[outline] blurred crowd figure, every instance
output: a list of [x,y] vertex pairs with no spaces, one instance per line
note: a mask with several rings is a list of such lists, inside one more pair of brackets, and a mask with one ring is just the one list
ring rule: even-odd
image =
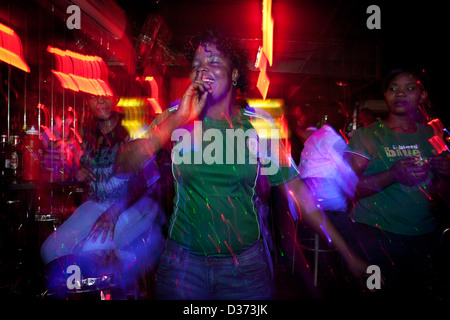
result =
[[59,115],[55,116],[55,125],[51,128],[43,127],[42,140],[43,154],[42,159],[41,176],[41,180],[46,182],[65,181],[73,181],[74,178],[80,165],[79,161],[82,153],[81,146],[81,139],[73,127],[74,122],[74,118],[68,111],[65,116]]
[[[386,117],[380,118],[368,108],[359,109],[358,118],[359,128],[350,134],[348,145],[341,133],[342,123],[337,109],[322,126],[314,114],[302,114],[296,133],[303,143],[299,167],[301,178],[314,194],[318,207],[326,214],[341,233],[369,263],[380,267],[383,283],[380,294],[428,297],[433,296],[433,290],[440,280],[438,270],[440,243],[443,226],[438,224],[437,216],[446,214],[433,212],[432,206],[438,198],[445,198],[449,196],[450,155],[447,148],[437,149],[432,139],[440,139],[443,146],[442,133],[438,134],[429,124],[430,117],[423,114],[424,106],[428,102],[427,82],[424,74],[413,69],[395,69],[388,74],[384,86],[384,96],[389,112]],[[444,201],[442,206],[437,209],[447,211]]]
[[437,227],[436,219],[431,210],[431,202],[438,194],[435,188],[448,184],[450,163],[448,150],[438,154],[430,142],[435,134],[431,126],[424,124],[421,108],[427,97],[426,80],[421,72],[417,72],[411,69],[395,69],[387,77],[384,88],[385,100],[389,110],[387,118],[372,123],[357,130],[351,138],[346,156],[350,165],[359,178],[356,188],[355,201],[351,214],[362,251],[369,262],[380,267],[385,280],[385,292],[413,296],[419,294],[431,296],[431,289],[436,280],[436,257],[441,231]]
[[338,110],[328,112],[325,124],[319,128],[310,126],[300,133],[306,138],[302,151],[299,165],[300,177],[312,191],[319,207],[328,217],[340,232],[350,240],[351,228],[351,222],[348,210],[352,204],[353,199],[358,178],[344,158],[344,153],[347,149],[347,143],[341,133],[345,127],[346,119]]
[[[87,200],[80,205],[64,223],[48,236],[41,249],[41,256],[45,266],[47,286],[50,294],[63,298],[69,294],[74,287],[82,291],[113,288],[115,299],[125,298],[129,289],[138,281],[143,271],[150,270],[155,267],[164,244],[162,233],[165,217],[155,189],[159,173],[155,162],[151,158],[138,174],[131,172],[119,172],[115,166],[117,155],[130,140],[128,132],[121,124],[123,116],[116,108],[118,97],[88,96],[85,101],[89,108],[89,115],[80,131],[82,139],[81,147],[82,153],[75,176],[78,181],[86,183],[88,187]],[[72,266],[78,266],[81,273],[78,279],[69,279]]]

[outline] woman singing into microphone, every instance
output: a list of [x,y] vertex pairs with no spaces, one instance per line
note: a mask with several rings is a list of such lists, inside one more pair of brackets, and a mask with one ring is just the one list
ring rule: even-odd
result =
[[[165,251],[161,257],[157,275],[157,296],[161,299],[268,299],[272,297],[270,270],[260,231],[260,222],[256,206],[255,187],[260,177],[265,174],[271,186],[279,189],[304,222],[312,226],[315,231],[335,245],[355,276],[359,277],[365,273],[367,264],[351,251],[339,233],[317,207],[312,195],[299,178],[293,159],[288,159],[289,166],[280,166],[278,160],[251,146],[251,141],[262,141],[263,137],[252,136],[252,119],[259,119],[273,126],[273,122],[260,111],[240,105],[236,98],[238,90],[244,91],[247,83],[247,59],[241,48],[224,36],[214,31],[208,31],[190,39],[187,56],[191,63],[190,76],[191,82],[178,106],[169,109],[157,120],[151,138],[140,146],[147,146],[150,156],[170,135],[175,143],[172,153],[172,169],[175,182],[175,192],[174,211],[171,217]],[[239,143],[227,144],[227,134],[249,133],[241,149]],[[266,145],[279,143],[273,139]],[[275,171],[267,170],[274,167]]]

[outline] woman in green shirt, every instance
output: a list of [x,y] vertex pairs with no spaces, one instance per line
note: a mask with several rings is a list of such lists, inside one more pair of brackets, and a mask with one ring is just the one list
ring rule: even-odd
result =
[[357,188],[356,201],[352,214],[358,230],[359,242],[369,261],[379,266],[386,281],[386,289],[404,289],[408,287],[412,289],[420,289],[427,288],[433,269],[433,252],[437,248],[436,235],[436,224],[430,209],[430,199],[433,174],[448,178],[450,162],[447,151],[438,155],[429,140],[435,135],[432,128],[419,122],[421,113],[420,106],[426,98],[427,94],[420,74],[404,69],[393,70],[386,81],[385,100],[390,112],[386,120],[376,122],[355,132],[349,143],[348,161],[359,178]]
[[[351,251],[341,236],[317,207],[312,195],[299,178],[294,162],[289,157],[286,164],[279,166],[284,155],[278,153],[278,140],[273,137],[267,140],[257,134],[250,121],[259,119],[273,129],[272,121],[256,109],[240,107],[236,97],[237,91],[245,89],[247,60],[241,49],[226,37],[214,32],[209,31],[189,41],[191,67],[190,76],[191,82],[179,104],[168,110],[156,121],[150,138],[138,147],[147,148],[146,155],[152,155],[170,137],[174,144],[172,152],[172,167],[176,191],[174,211],[171,218],[165,252],[161,257],[157,278],[157,294],[160,299],[271,299],[271,282],[269,268],[261,240],[259,218],[255,206],[256,197],[255,188],[259,176],[266,175],[271,185],[279,188],[284,196],[290,203],[292,214],[297,215],[292,209],[300,209],[302,221],[312,226],[315,231],[335,245],[355,276],[359,277],[366,273],[367,264]],[[138,159],[125,157],[128,162]]]

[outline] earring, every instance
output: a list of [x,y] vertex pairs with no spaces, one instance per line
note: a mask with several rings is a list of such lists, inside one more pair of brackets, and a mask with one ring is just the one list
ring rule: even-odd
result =
[[232,82],[233,86],[237,86],[237,80],[233,80]]

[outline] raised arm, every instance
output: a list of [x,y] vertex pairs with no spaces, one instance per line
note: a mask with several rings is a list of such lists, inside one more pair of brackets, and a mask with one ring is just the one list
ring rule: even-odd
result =
[[201,81],[194,81],[188,87],[176,111],[161,121],[156,121],[158,124],[151,128],[148,138],[134,140],[127,144],[118,155],[116,161],[116,171],[120,173],[136,173],[140,171],[143,163],[148,159],[153,157],[171,138],[172,132],[176,129],[198,118],[205,105],[207,97],[211,90],[210,85]]

